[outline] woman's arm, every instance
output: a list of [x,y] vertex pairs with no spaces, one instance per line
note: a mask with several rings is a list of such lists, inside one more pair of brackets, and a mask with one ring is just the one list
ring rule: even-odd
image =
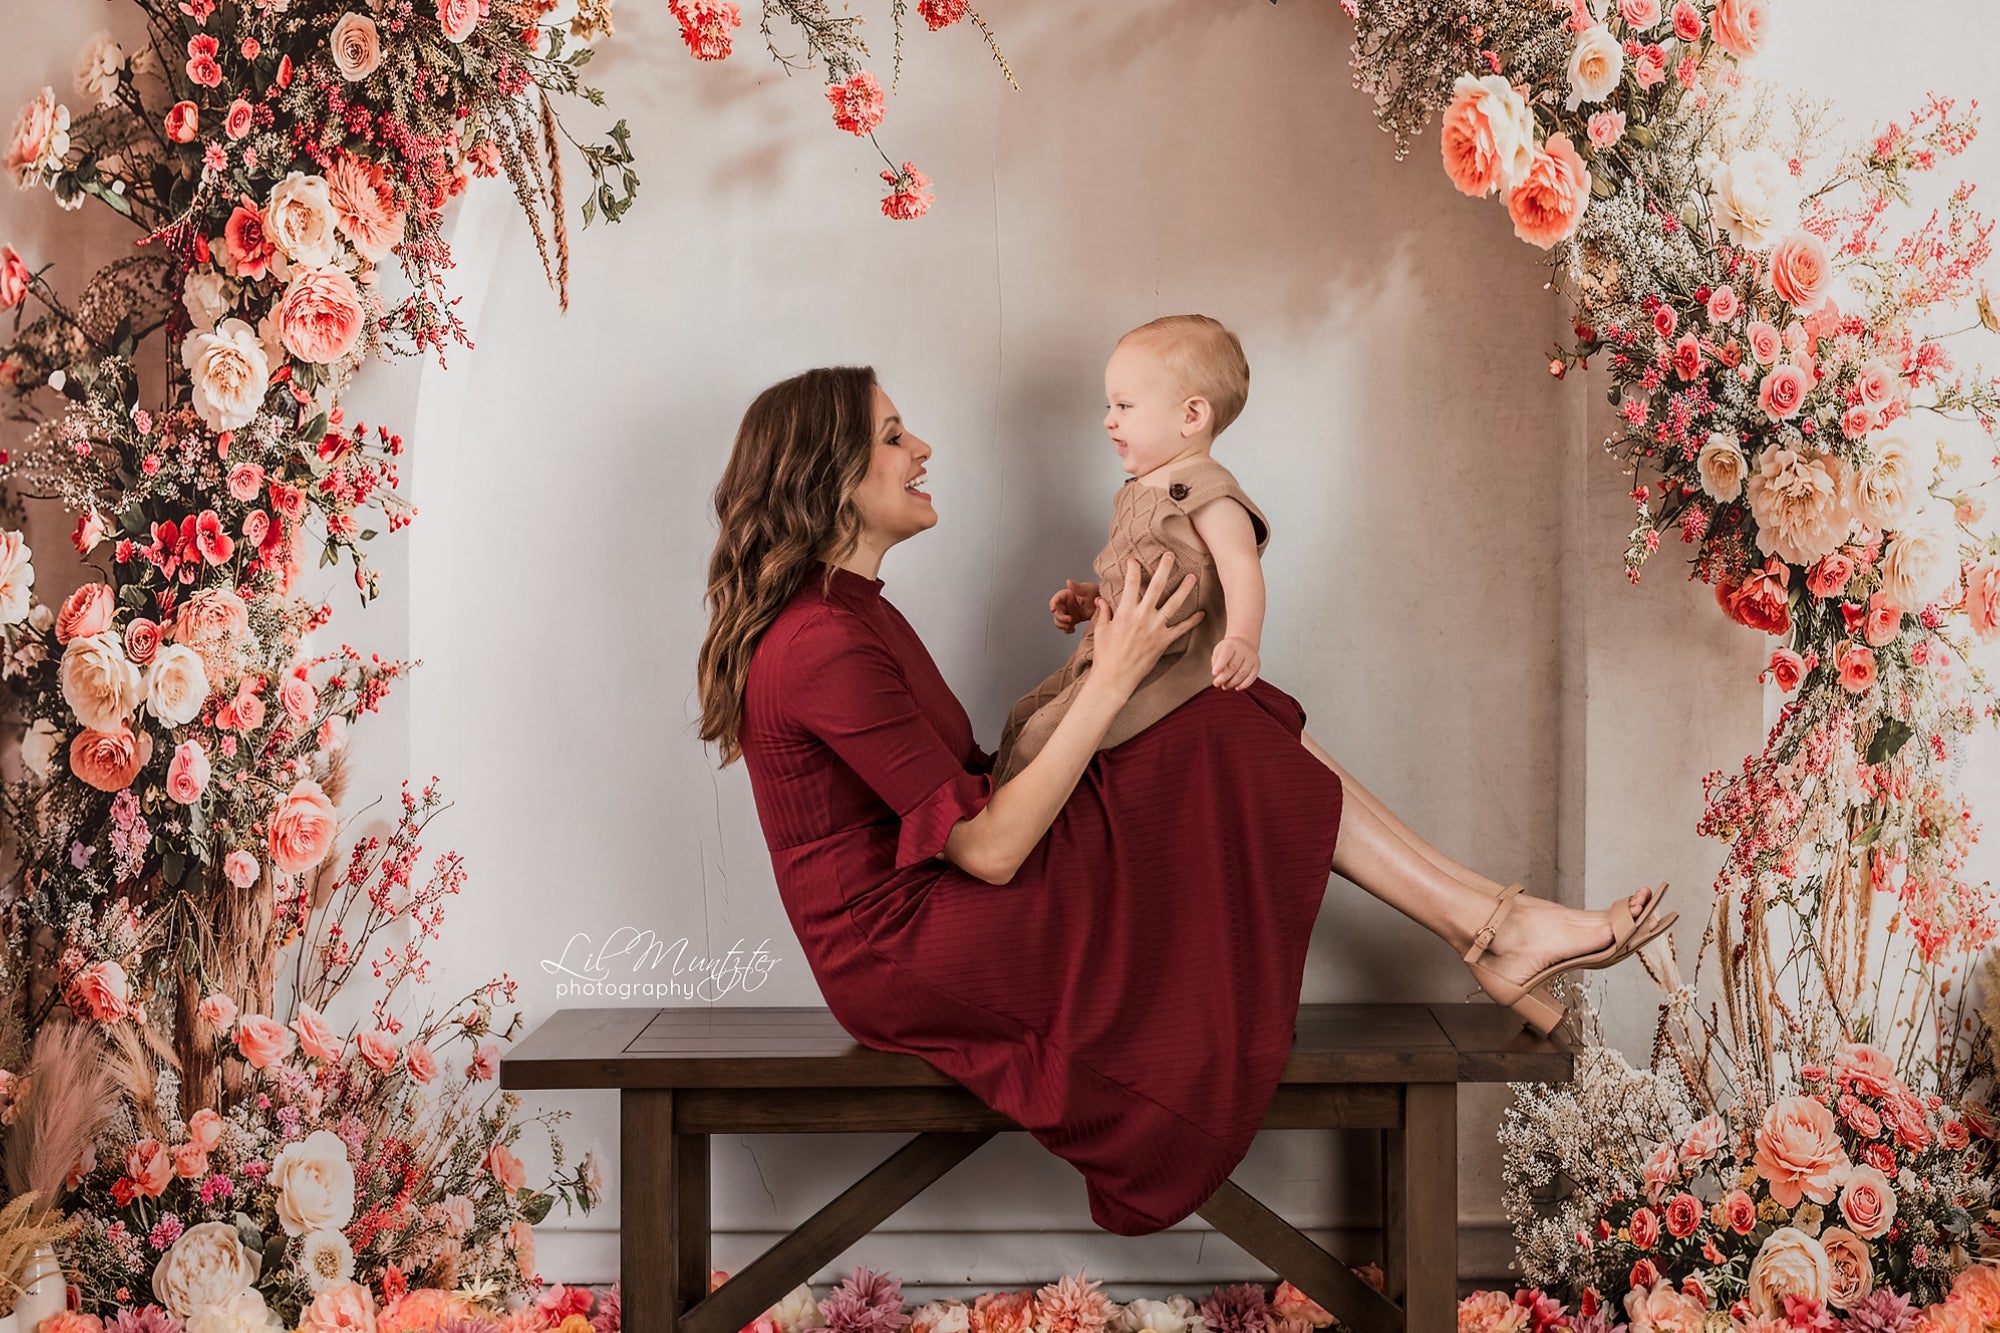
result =
[[1018,775],[996,791],[977,816],[954,825],[943,848],[943,857],[983,881],[1004,886],[1052,825],[1118,712],[1166,647],[1203,619],[1200,611],[1171,626],[1166,623],[1193,589],[1192,576],[1184,578],[1162,605],[1159,598],[1174,563],[1170,552],[1164,556],[1140,597],[1138,561],[1128,560],[1123,594],[1115,611],[1098,598],[1093,662],[1072,702],[1043,747]]

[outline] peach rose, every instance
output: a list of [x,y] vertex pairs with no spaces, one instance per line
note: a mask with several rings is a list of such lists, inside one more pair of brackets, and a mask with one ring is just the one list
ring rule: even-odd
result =
[[1863,636],[1868,645],[1882,647],[1893,641],[1900,631],[1903,609],[1885,593],[1879,591],[1871,595],[1862,622]]
[[1851,530],[1852,520],[1846,505],[1849,471],[1847,462],[1838,455],[1809,450],[1796,450],[1780,445],[1765,448],[1746,482],[1749,506],[1758,525],[1757,544],[1761,551],[1778,555],[1788,562],[1808,566],[1840,546]]
[[55,619],[55,632],[58,643],[68,644],[73,639],[99,634],[111,628],[115,606],[112,590],[106,584],[94,582],[79,587],[66,598]]
[[160,645],[162,631],[157,623],[147,618],[135,617],[127,623],[124,631],[123,642],[127,658],[137,665],[144,666],[152,661]]
[[1804,1196],[1824,1205],[1834,1200],[1841,1174],[1850,1164],[1838,1134],[1834,1117],[1829,1109],[1812,1098],[1797,1095],[1780,1099],[1768,1109],[1757,1132],[1754,1162],[1758,1174],[1769,1183],[1771,1196],[1785,1208],[1795,1208]]
[[1776,366],[1762,380],[1759,387],[1759,405],[1773,421],[1785,420],[1797,415],[1812,386],[1810,378],[1803,368],[1789,363]]
[[129,724],[120,721],[115,731],[103,731],[87,728],[80,730],[71,743],[69,753],[71,769],[79,779],[98,790],[115,793],[129,786],[150,761],[153,745],[151,733],[143,729],[135,736]]
[[1627,123],[1625,114],[1618,109],[1596,112],[1587,123],[1587,138],[1594,148],[1605,149],[1614,145],[1623,137]]
[[1768,28],[1768,16],[1765,0],[1719,0],[1711,17],[1711,24],[1716,42],[1724,51],[1740,60],[1753,59],[1761,46]]
[[357,251],[373,262],[382,262],[402,239],[406,228],[406,215],[398,205],[394,186],[387,172],[378,163],[350,154],[341,156],[327,174],[329,196],[338,225]]
[[302,1001],[298,1006],[298,1012],[291,1026],[298,1035],[301,1048],[307,1056],[330,1062],[338,1060],[344,1043],[342,1038],[332,1030],[313,1006]]
[[519,1191],[525,1184],[525,1167],[504,1144],[496,1143],[490,1147],[483,1163],[506,1190]]
[[1784,1314],[1784,1296],[1796,1296],[1824,1302],[1830,1284],[1831,1268],[1826,1252],[1817,1240],[1794,1227],[1786,1226],[1776,1230],[1765,1240],[1751,1264],[1747,1284],[1747,1296],[1754,1311],[1765,1316]]
[[1817,307],[1825,296],[1832,279],[1831,265],[1823,241],[1813,233],[1801,231],[1787,236],[1773,251],[1770,262],[1769,277],[1773,289],[1792,306],[1804,310]]
[[361,298],[352,279],[343,270],[329,267],[302,267],[295,269],[277,307],[281,339],[287,351],[302,361],[318,364],[332,363],[347,355],[359,338],[364,320]]
[[170,764],[167,777],[167,789],[171,798],[187,806],[198,802],[205,791],[211,775],[211,766],[206,752],[196,740],[190,738],[179,745]]
[[535,1266],[535,1247],[532,1226],[523,1218],[511,1224],[508,1233],[508,1243],[515,1253],[517,1265],[524,1279],[533,1281]]
[[173,644],[159,650],[145,674],[146,701],[149,711],[163,725],[169,727],[182,726],[198,717],[208,696],[209,683],[202,659],[193,649],[181,644]]
[[1782,344],[1779,332],[1774,326],[1764,321],[1754,321],[1747,326],[1746,333],[1753,357],[1759,365],[1771,365],[1776,361],[1782,350]]
[[1706,1161],[1714,1157],[1720,1149],[1728,1133],[1722,1118],[1717,1115],[1710,1115],[1694,1125],[1680,1146],[1679,1152],[1682,1164],[1689,1165]]
[[219,1030],[226,1030],[235,1022],[238,1012],[237,1004],[227,995],[220,992],[211,992],[201,999],[197,1008],[198,1016]]
[[223,872],[228,882],[239,888],[247,888],[256,881],[260,872],[260,866],[253,854],[243,849],[232,850],[223,860]]
[[316,689],[308,679],[297,675],[291,675],[286,678],[279,690],[279,701],[286,714],[295,722],[303,724],[309,721],[318,708],[319,702]]
[[1874,1285],[1870,1247],[1865,1239],[1844,1228],[1834,1227],[1825,1230],[1818,1238],[1829,1260],[1829,1280],[1826,1299],[1828,1305],[1846,1310],[1857,1304],[1873,1290]]
[[1865,693],[1877,677],[1877,664],[1873,651],[1865,647],[1850,647],[1840,654],[1838,659],[1839,681],[1842,687],[1852,694]]
[[292,1031],[273,1019],[260,1013],[242,1016],[237,1025],[235,1041],[239,1051],[253,1068],[267,1068],[286,1059],[293,1052],[295,1041]]
[[191,1141],[174,1146],[172,1150],[173,1171],[178,1178],[191,1180],[203,1178],[209,1173],[209,1153],[200,1145]]
[[271,862],[279,871],[289,874],[309,869],[324,857],[337,831],[335,807],[313,779],[301,779],[272,814],[267,838]]
[[193,101],[182,100],[175,103],[169,110],[164,120],[164,130],[170,140],[177,143],[191,143],[199,131],[199,109]]
[[189,329],[180,346],[183,365],[190,373],[193,390],[193,406],[206,425],[215,430],[232,430],[246,425],[259,410],[270,387],[270,361],[255,329],[243,319],[233,317],[221,320],[213,330]]
[[139,1139],[128,1151],[125,1164],[127,1174],[133,1181],[139,1194],[149,1198],[159,1198],[173,1178],[173,1161],[170,1151],[154,1137]]
[[1706,307],[1710,320],[1717,324],[1724,324],[1734,319],[1741,309],[1740,299],[1733,286],[1723,285],[1712,290]]
[[225,1301],[255,1282],[261,1265],[259,1254],[244,1247],[234,1222],[212,1221],[189,1226],[158,1261],[152,1275],[152,1288],[161,1305],[178,1319],[189,1319],[201,1308]]
[[1625,1295],[1625,1308],[1630,1320],[1630,1333],[1702,1333],[1706,1312],[1702,1304],[1674,1288],[1667,1282],[1661,1281],[1651,1286],[1635,1286]]
[[1588,170],[1565,133],[1550,134],[1521,182],[1510,190],[1506,199],[1517,237],[1546,250],[1574,233],[1587,207],[1591,188]]
[[1879,531],[1899,530],[1915,518],[1926,492],[1929,466],[1918,460],[1908,442],[1897,436],[1884,436],[1871,443],[1868,459],[1854,469],[1850,503],[1857,521]]
[[1780,648],[1774,651],[1767,670],[1781,690],[1788,693],[1797,688],[1805,673],[1804,659],[1796,652],[1788,648]]
[[463,42],[476,29],[480,15],[480,6],[477,0],[438,0],[438,19],[446,37],[454,43]]
[[297,1333],[378,1333],[378,1313],[371,1289],[352,1280],[342,1280],[322,1288],[301,1313]]
[[64,653],[59,670],[61,690],[66,701],[84,727],[107,732],[123,725],[142,697],[140,673],[125,655],[120,636],[108,631],[71,640]]
[[437,1070],[435,1056],[421,1039],[413,1039],[403,1048],[406,1067],[411,1077],[419,1084],[427,1084],[435,1077]]
[[1630,1232],[1633,1244],[1641,1249],[1651,1249],[1658,1245],[1661,1229],[1659,1217],[1651,1208],[1642,1206],[1633,1215],[1630,1222]]
[[383,55],[376,25],[372,18],[349,10],[336,22],[328,41],[335,69],[349,82],[363,81],[381,65]]
[[325,178],[294,170],[274,186],[262,212],[263,229],[279,252],[292,264],[308,267],[330,265],[337,250],[334,215]]
[[189,1141],[205,1152],[213,1150],[219,1143],[224,1122],[217,1112],[209,1108],[201,1108],[188,1121]]
[[1826,555],[1813,565],[1807,576],[1807,588],[1812,595],[1824,599],[1839,597],[1853,577],[1855,565],[1851,557],[1838,550]]
[[1988,558],[1971,569],[1967,577],[1965,604],[1972,629],[1981,640],[1990,640],[2000,636],[2000,561]]
[[129,1010],[129,985],[122,967],[114,961],[102,960],[81,970],[72,981],[65,997],[73,1008],[81,1007],[81,1016],[100,1022],[110,1022],[125,1017]]
[[1900,402],[1901,396],[1897,373],[1885,363],[1877,360],[1865,364],[1856,375],[1856,386],[1860,393],[1862,403],[1878,412],[1893,401]]
[[378,1071],[387,1072],[395,1066],[397,1059],[397,1046],[392,1035],[383,1030],[377,1029],[356,1034],[355,1038],[358,1051],[365,1062]]
[[1873,1240],[1885,1235],[1895,1217],[1897,1201],[1893,1186],[1885,1174],[1872,1166],[1856,1165],[1849,1168],[1839,1196],[1840,1213],[1854,1232],[1864,1239]]
[[172,638],[194,650],[201,658],[206,679],[212,682],[224,681],[237,674],[249,636],[247,607],[232,587],[201,587],[181,603],[176,613]]
[[1479,197],[1519,182],[1532,160],[1534,123],[1525,101],[1503,78],[1495,74],[1477,78],[1461,74],[1454,83],[1454,95],[1442,118],[1440,145],[1444,168],[1454,187],[1467,196]]
[[1961,1270],[1953,1279],[1950,1295],[1951,1300],[1968,1308],[1983,1322],[1989,1326],[2000,1323],[2000,1269],[1991,1264],[1976,1262]]

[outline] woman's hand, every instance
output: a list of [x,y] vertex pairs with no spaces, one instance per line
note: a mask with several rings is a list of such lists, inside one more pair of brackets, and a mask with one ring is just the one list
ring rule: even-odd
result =
[[1122,593],[1115,609],[1100,596],[1094,599],[1096,617],[1094,661],[1088,679],[1102,676],[1120,688],[1122,696],[1132,693],[1171,643],[1198,625],[1206,613],[1198,611],[1172,626],[1168,622],[1195,588],[1197,580],[1193,574],[1186,575],[1163,603],[1160,598],[1172,573],[1173,553],[1164,553],[1142,593],[1139,588],[1141,568],[1137,559],[1128,559]]
[[1074,580],[1066,580],[1066,586],[1052,596],[1049,606],[1055,625],[1066,634],[1073,633],[1076,625],[1091,619],[1100,588],[1097,583],[1079,583]]

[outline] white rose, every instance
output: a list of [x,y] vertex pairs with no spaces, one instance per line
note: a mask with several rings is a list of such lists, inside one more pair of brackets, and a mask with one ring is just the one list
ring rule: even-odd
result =
[[770,1312],[783,1333],[793,1333],[823,1327],[825,1321],[807,1284],[800,1284],[772,1307]]
[[963,1302],[955,1300],[929,1302],[911,1311],[912,1324],[925,1326],[931,1333],[969,1333],[969,1311]]
[[162,1305],[177,1318],[186,1319],[198,1310],[230,1299],[254,1283],[260,1266],[260,1256],[244,1247],[234,1224],[211,1220],[186,1229],[157,1263],[152,1278],[153,1291]]
[[1737,245],[1758,250],[1774,243],[1779,233],[1796,221],[1797,204],[1796,187],[1785,162],[1769,149],[1755,149],[1734,156],[1714,175],[1713,196],[1715,217]]
[[1884,590],[1899,606],[1916,611],[1933,602],[1947,602],[1959,579],[1958,543],[1948,523],[1932,510],[1919,510],[1911,521],[1889,542],[1882,564]]
[[253,1287],[246,1286],[225,1300],[200,1307],[185,1322],[185,1333],[282,1333],[286,1326],[282,1320],[267,1304],[262,1294]]
[[1621,81],[1625,58],[1622,46],[1605,25],[1600,23],[1580,33],[1569,63],[1568,74],[1571,90],[1565,103],[1566,109],[1575,110],[1581,102],[1601,102],[1615,92]]
[[336,215],[331,202],[327,183],[323,177],[292,171],[272,189],[265,211],[265,230],[276,248],[291,262],[308,266],[328,265],[332,260],[336,249]]
[[109,32],[99,30],[86,42],[79,55],[74,74],[76,90],[93,108],[115,104],[125,54]]
[[0,531],[0,625],[18,624],[30,617],[33,608],[29,591],[33,586],[35,573],[32,563],[32,552],[20,531]]
[[282,1149],[272,1163],[269,1179],[279,1191],[276,1207],[281,1224],[288,1235],[297,1236],[313,1230],[343,1228],[352,1220],[355,1197],[355,1180],[345,1144],[329,1130],[320,1129]]
[[1872,458],[1856,468],[1852,485],[1852,507],[1857,520],[1879,531],[1898,531],[1915,517],[1923,498],[1923,482],[1910,445],[1899,437],[1883,437],[1872,441]]
[[364,80],[380,66],[383,57],[376,22],[368,16],[350,11],[343,14],[334,27],[328,40],[335,67],[343,78],[351,82]]
[[1712,433],[1697,456],[1697,468],[1701,489],[1713,499],[1722,502],[1733,502],[1741,495],[1748,466],[1739,444],[1732,438],[1720,433]]
[[223,274],[213,269],[205,269],[189,273],[184,286],[183,305],[199,331],[213,331],[218,319],[228,310],[231,303],[227,280]]
[[1831,1266],[1827,1254],[1819,1242],[1799,1229],[1787,1226],[1774,1231],[1764,1242],[1753,1260],[1747,1279],[1747,1294],[1754,1311],[1765,1316],[1782,1315],[1783,1296],[1790,1295],[1825,1301],[1831,1277]]
[[222,321],[211,333],[192,329],[182,341],[183,364],[193,375],[193,405],[203,421],[216,430],[236,429],[248,423],[261,405],[269,386],[269,360],[256,332],[245,321],[233,318]]
[[54,755],[63,738],[61,733],[47,718],[37,718],[24,734],[20,749],[21,758],[25,769],[37,782],[44,782],[49,778]]
[[1133,1330],[1152,1329],[1159,1333],[1186,1333],[1189,1321],[1184,1315],[1168,1302],[1142,1298],[1130,1302],[1127,1307],[1126,1321]]
[[99,731],[115,731],[130,715],[142,697],[140,671],[125,655],[119,633],[114,629],[72,640],[65,650],[59,670],[61,689],[66,701],[84,727]]
[[209,692],[209,684],[201,657],[193,649],[181,644],[172,644],[160,648],[146,672],[146,697],[149,710],[157,720],[169,727],[184,725],[198,717]]

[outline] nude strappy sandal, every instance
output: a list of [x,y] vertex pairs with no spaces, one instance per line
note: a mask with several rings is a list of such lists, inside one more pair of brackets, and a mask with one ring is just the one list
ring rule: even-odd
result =
[[1516,882],[1498,894],[1494,911],[1477,933],[1463,958],[1479,987],[1500,1004],[1513,1010],[1528,1026],[1545,1036],[1560,1023],[1566,1011],[1547,989],[1548,983],[1568,971],[1602,969],[1617,964],[1669,929],[1677,919],[1677,912],[1656,918],[1654,910],[1667,892],[1664,883],[1649,896],[1647,908],[1635,919],[1623,898],[1612,906],[1614,941],[1604,948],[1551,964],[1521,984],[1507,980],[1478,962],[1524,888]]

